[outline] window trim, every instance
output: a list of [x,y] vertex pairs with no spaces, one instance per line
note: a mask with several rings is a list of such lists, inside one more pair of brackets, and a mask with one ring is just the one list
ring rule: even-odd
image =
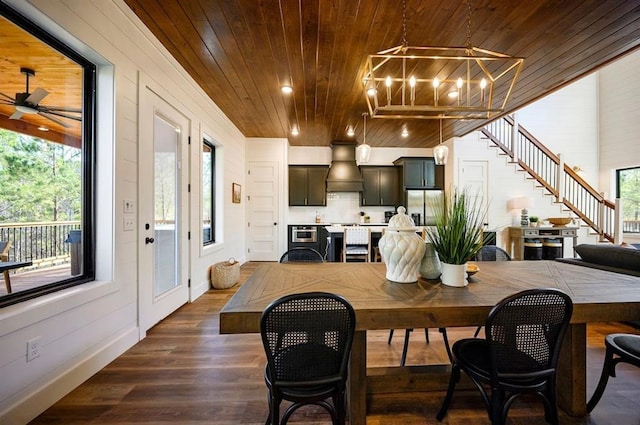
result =
[[[640,166],[636,166],[632,167],[628,167],[617,169],[615,171],[615,185],[616,199],[622,199],[621,194],[621,180],[620,182],[622,172],[632,170],[640,170]],[[622,233],[630,235],[637,235],[637,232],[624,232],[624,226],[622,223]],[[621,220],[624,221],[624,217],[621,217]],[[624,203],[623,206],[624,209]]]
[[[210,183],[211,191],[210,195],[211,197],[211,212],[210,210],[211,218],[211,240],[207,241],[202,240],[202,246],[205,247],[210,246],[216,243],[216,197],[215,199],[216,191],[215,185],[216,181],[216,146],[209,140],[205,137],[202,138],[202,144],[206,146],[212,151],[208,154],[211,159],[211,179]],[[204,185],[202,185],[202,194],[200,202],[202,203],[202,199],[204,196]],[[203,177],[201,172],[201,185],[203,182]],[[202,223],[202,218],[199,222]]]
[[96,65],[80,54],[65,43],[7,4],[0,2],[0,15],[49,46],[56,51],[77,63],[83,70],[82,160],[83,164],[81,178],[83,190],[81,196],[82,208],[83,262],[81,275],[15,293],[3,295],[0,299],[0,308],[36,298],[71,287],[94,280],[96,269],[96,234],[95,221],[96,201],[95,184],[96,180],[95,131],[96,103]]

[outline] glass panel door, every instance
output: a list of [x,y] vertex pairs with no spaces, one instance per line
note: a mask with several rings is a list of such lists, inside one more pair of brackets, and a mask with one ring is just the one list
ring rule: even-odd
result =
[[179,283],[178,278],[178,235],[176,224],[180,220],[177,216],[178,204],[178,150],[180,139],[180,129],[156,113],[154,119],[154,224],[155,228],[154,289],[153,296],[157,297],[176,287]]

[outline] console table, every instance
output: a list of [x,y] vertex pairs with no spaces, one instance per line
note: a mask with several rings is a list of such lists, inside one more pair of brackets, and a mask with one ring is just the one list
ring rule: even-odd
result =
[[525,239],[561,239],[564,253],[564,238],[572,238],[573,242],[574,255],[575,257],[575,249],[577,242],[577,233],[578,227],[559,226],[553,227],[509,227],[509,249],[511,257],[517,260],[522,260],[524,257],[524,243]]

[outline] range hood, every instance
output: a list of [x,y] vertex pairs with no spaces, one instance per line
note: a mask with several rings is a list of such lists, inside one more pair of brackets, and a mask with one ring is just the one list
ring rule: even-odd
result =
[[331,144],[332,154],[332,160],[326,180],[327,186],[327,192],[359,192],[363,191],[363,179],[356,163],[356,144],[349,142],[334,142]]

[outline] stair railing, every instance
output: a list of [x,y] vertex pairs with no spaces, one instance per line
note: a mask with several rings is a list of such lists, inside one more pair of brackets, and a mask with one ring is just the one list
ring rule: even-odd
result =
[[621,235],[620,220],[621,214],[619,201],[615,203],[607,200],[584,180],[571,168],[565,164],[560,155],[556,155],[552,152],[525,129],[517,123],[517,117],[507,116],[487,124],[481,131],[490,141],[510,157],[510,162],[514,163],[524,170],[552,195],[556,198],[556,202],[561,202],[598,235],[601,241],[607,240],[611,242],[619,240]]

